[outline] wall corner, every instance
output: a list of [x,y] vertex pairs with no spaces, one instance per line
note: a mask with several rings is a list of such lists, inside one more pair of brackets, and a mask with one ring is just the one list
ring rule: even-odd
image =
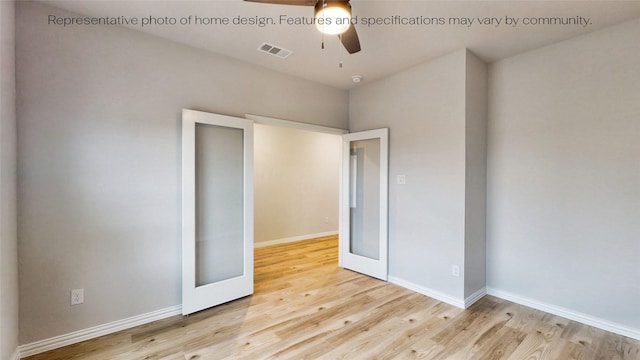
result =
[[466,48],[465,77],[465,205],[464,258],[465,263],[464,294],[465,298],[472,297],[486,287],[486,208],[487,138],[488,97],[487,92],[487,64]]

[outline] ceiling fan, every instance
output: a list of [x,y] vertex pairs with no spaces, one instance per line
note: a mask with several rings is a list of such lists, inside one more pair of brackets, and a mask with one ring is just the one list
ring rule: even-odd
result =
[[328,26],[328,24],[335,25],[340,22],[335,21],[336,18],[347,18],[351,19],[351,6],[348,0],[243,0],[251,2],[272,4],[289,5],[313,6],[315,10],[316,25],[320,31],[329,34],[337,34],[346,50],[351,54],[359,52],[361,48],[357,33],[354,26],[350,22],[339,26]]

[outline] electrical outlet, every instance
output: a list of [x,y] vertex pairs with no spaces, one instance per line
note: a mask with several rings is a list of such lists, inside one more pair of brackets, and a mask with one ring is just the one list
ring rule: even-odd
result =
[[457,277],[461,276],[460,275],[460,267],[457,265],[452,265],[452,276]]
[[397,183],[398,185],[402,185],[406,184],[406,175],[397,175]]
[[82,289],[75,289],[71,290],[71,305],[76,305],[84,303],[84,289],[80,288]]

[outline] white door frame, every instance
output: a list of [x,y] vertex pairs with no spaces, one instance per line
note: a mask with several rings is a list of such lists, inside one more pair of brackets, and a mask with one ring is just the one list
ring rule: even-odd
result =
[[[249,295],[253,293],[253,158],[253,121],[245,119],[185,109],[182,112],[182,313],[185,315]],[[196,287],[196,218],[195,131],[197,123],[232,128],[243,129],[243,178],[244,207],[243,220],[244,231],[243,244],[243,274],[240,276]]]
[[319,133],[324,133],[328,134],[341,135],[349,133],[347,130],[339,128],[330,127],[287,120],[251,114],[245,114],[245,117],[250,120],[253,120],[254,123],[279,127],[302,130]]

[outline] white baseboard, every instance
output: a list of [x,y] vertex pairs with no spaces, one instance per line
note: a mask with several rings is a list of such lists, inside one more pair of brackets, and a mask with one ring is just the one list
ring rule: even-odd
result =
[[402,279],[393,276],[389,276],[388,281],[392,283],[424,295],[435,299],[449,304],[462,309],[465,309],[465,300],[456,298],[446,294],[430,289],[424,287]]
[[177,305],[171,307],[132,317],[93,327],[54,337],[19,346],[17,353],[22,357],[26,357],[54,349],[123,330],[173,316],[182,314],[182,305]]
[[465,298],[464,302],[465,304],[464,308],[467,309],[476,302],[482,298],[487,294],[487,288],[483,287],[469,296],[469,297]]
[[640,329],[633,328],[589,315],[558,306],[546,303],[497,289],[493,288],[487,288],[487,294],[539,310],[543,311],[575,321],[617,334],[628,337],[633,339],[640,340]]
[[542,302],[505,291],[492,288],[482,288],[463,300],[451,296],[407,281],[390,275],[387,281],[438,300],[463,309],[468,308],[487,294],[522,305],[543,311],[610,332],[637,340],[640,340],[640,329],[634,328],[561,307],[554,305]]
[[21,358],[19,347],[15,349],[14,353],[10,356],[9,360],[20,360],[20,356]]
[[260,242],[256,242],[254,245],[255,248],[263,247],[273,245],[281,244],[298,241],[305,240],[309,240],[322,237],[336,235],[338,234],[338,231],[332,231],[328,232],[318,233],[313,234],[309,234],[285,238],[266,241]]

